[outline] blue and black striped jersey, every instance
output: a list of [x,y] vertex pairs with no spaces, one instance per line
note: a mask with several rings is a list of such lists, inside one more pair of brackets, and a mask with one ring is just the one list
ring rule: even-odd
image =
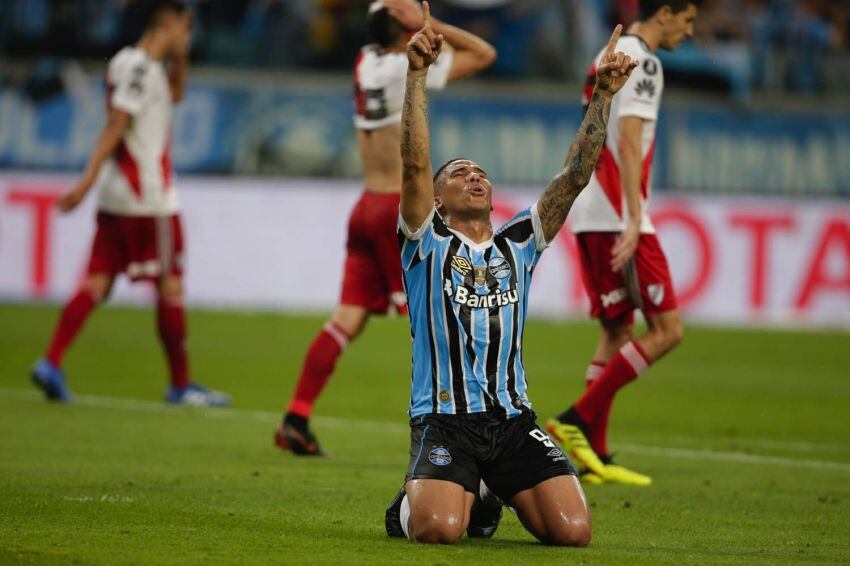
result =
[[535,204],[518,214],[495,232],[491,240],[477,244],[447,226],[435,210],[415,233],[411,231],[402,218],[398,219],[404,282],[408,297],[413,347],[413,360],[410,417],[433,413],[446,414],[476,413],[490,411],[509,419],[531,406],[526,395],[527,385],[522,355],[522,338],[532,274],[542,252],[547,246]]

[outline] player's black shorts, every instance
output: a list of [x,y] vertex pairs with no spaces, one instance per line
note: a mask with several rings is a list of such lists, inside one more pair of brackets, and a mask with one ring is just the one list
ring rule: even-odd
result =
[[462,485],[467,492],[478,493],[479,479],[484,480],[488,487],[506,503],[517,494],[553,477],[564,475],[578,475],[566,455],[535,422],[535,415],[531,410],[509,420],[487,413],[449,415],[429,414],[411,419],[410,461],[405,481],[413,479],[437,479],[449,481]]

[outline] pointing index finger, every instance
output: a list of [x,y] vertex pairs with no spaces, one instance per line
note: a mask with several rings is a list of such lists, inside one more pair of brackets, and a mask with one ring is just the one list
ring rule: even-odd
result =
[[622,30],[622,25],[618,24],[615,28],[609,40],[608,45],[606,51],[606,56],[611,56],[614,54],[618,40],[619,40]]
[[430,6],[428,0],[422,2],[423,18],[423,27],[430,27]]

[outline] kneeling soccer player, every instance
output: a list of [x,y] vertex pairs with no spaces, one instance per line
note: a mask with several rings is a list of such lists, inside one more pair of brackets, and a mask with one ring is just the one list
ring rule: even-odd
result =
[[387,534],[423,542],[452,543],[462,536],[491,537],[499,524],[502,501],[514,508],[523,525],[543,544],[585,546],[591,540],[591,519],[576,472],[563,453],[537,425],[528,397],[521,345],[531,275],[542,253],[561,228],[575,198],[587,184],[603,144],[612,96],[625,82],[636,63],[614,50],[621,28],[617,27],[597,71],[596,88],[579,132],[569,150],[565,165],[535,205],[521,212],[494,233],[491,223],[492,185],[479,165],[467,159],[452,159],[431,176],[426,80],[428,66],[439,56],[443,38],[430,29],[426,2],[424,27],[409,41],[402,139],[403,177],[399,225],[402,266],[408,298],[413,344],[410,462],[404,486],[386,511]]

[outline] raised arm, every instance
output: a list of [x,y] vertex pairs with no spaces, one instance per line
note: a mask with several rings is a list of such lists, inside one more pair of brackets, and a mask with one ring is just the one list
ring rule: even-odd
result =
[[424,21],[422,29],[413,36],[407,46],[408,66],[405,95],[402,114],[402,128],[401,151],[403,171],[400,210],[402,218],[409,228],[416,230],[421,226],[434,206],[434,199],[430,153],[430,140],[428,120],[428,105],[426,89],[426,79],[428,68],[438,57],[442,46],[443,36],[434,33],[430,26],[428,2],[423,2]]
[[432,27],[436,32],[443,35],[445,41],[454,51],[449,77],[450,81],[460,80],[473,75],[487,68],[496,60],[497,52],[493,46],[483,39],[465,30],[437,20],[433,20]]
[[[489,43],[483,39],[469,32],[431,17],[430,22],[431,29],[437,34],[443,35],[446,44],[454,50],[451,69],[448,77],[450,81],[460,80],[475,74],[490,66],[495,60],[497,56],[496,49]],[[419,29],[423,24],[423,9],[416,0],[382,0],[390,14],[404,26],[409,29]]]
[[538,210],[547,243],[553,240],[563,225],[574,200],[589,181],[605,139],[611,101],[614,95],[623,85],[639,62],[620,52],[614,52],[623,26],[618,25],[611,36],[608,46],[597,69],[596,84],[590,103],[578,132],[570,146],[563,168],[554,178],[538,201]]

